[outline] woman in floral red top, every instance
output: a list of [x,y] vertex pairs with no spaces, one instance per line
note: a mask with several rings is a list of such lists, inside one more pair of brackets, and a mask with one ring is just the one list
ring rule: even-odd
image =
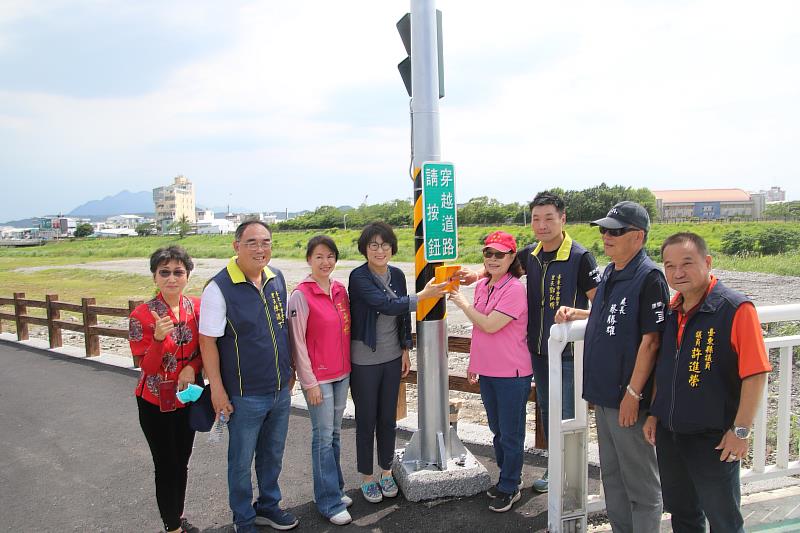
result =
[[131,313],[129,321],[129,338],[132,355],[140,361],[141,375],[136,391],[140,424],[152,453],[155,470],[156,498],[166,532],[200,532],[183,515],[188,463],[195,435],[188,422],[188,411],[176,396],[176,392],[195,382],[202,365],[198,342],[200,299],[182,295],[194,262],[180,245],[157,249],[150,258],[150,267],[158,292],[155,298],[139,306]]

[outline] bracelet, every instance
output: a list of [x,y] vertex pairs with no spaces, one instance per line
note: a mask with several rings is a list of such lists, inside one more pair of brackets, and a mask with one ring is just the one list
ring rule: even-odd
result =
[[630,395],[638,400],[642,400],[643,399],[643,395],[639,393],[638,393],[628,384],[626,387],[626,392]]

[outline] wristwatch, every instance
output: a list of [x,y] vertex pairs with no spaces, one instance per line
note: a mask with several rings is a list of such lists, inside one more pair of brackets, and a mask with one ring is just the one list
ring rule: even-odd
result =
[[749,427],[733,426],[731,429],[736,437],[743,440],[749,438],[751,430]]

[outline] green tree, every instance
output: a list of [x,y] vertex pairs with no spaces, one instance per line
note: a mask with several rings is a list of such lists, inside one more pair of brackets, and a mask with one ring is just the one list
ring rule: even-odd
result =
[[174,222],[170,226],[170,231],[177,231],[180,239],[182,239],[190,232],[192,228],[191,224],[186,215],[182,215],[181,218]]
[[154,223],[144,223],[138,224],[135,228],[135,230],[139,236],[144,236],[151,235],[154,230]]
[[76,230],[75,228],[74,236],[80,238],[86,237],[94,233],[94,229],[92,225],[88,223],[82,223],[77,225]]

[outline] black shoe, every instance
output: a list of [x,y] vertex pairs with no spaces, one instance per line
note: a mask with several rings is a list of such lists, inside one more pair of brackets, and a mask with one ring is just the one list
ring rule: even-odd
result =
[[200,533],[200,529],[189,522],[186,518],[182,517],[180,521],[181,527],[181,533]]
[[299,521],[292,513],[276,507],[276,508],[264,511],[256,510],[255,524],[260,526],[267,525],[276,530],[288,530],[292,529],[298,525]]
[[495,512],[505,512],[511,509],[513,504],[520,499],[521,495],[520,491],[516,490],[513,494],[509,494],[497,491],[498,496],[493,499],[489,506],[489,509]]
[[[498,489],[496,485],[491,487],[487,490],[486,494],[488,497],[493,499],[498,497],[500,495],[505,494]],[[523,482],[521,479],[517,488],[521,491],[523,488]]]

